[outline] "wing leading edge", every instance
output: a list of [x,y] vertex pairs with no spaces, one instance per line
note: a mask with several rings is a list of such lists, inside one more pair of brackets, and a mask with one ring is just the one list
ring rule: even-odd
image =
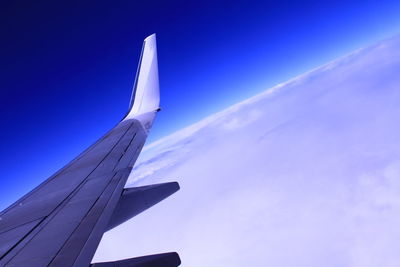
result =
[[[104,232],[122,223],[170,195],[180,188],[176,183],[172,183],[124,189],[125,183],[142,148],[159,107],[159,92],[156,41],[154,34],[145,39],[137,73],[129,111],[121,122],[76,158],[37,187],[0,213],[0,266],[89,266],[93,256]],[[167,260],[174,266],[179,266],[180,260],[176,253],[155,255],[135,259],[116,262],[119,266],[149,266],[148,262]]]

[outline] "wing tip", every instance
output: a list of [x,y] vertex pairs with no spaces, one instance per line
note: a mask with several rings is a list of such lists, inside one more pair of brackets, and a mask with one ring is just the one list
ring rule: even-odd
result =
[[145,38],[144,41],[146,41],[146,42],[151,40],[155,40],[156,38],[156,33],[154,33],[150,35]]

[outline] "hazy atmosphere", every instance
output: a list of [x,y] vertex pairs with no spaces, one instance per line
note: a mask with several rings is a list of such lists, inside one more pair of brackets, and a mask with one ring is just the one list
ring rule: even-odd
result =
[[171,251],[179,252],[183,266],[302,266],[397,267],[400,260],[400,215],[400,142],[398,120],[400,116],[400,1],[346,1],[279,1],[147,1],[79,1],[4,1],[0,5],[0,66],[0,94],[2,122],[0,158],[0,211],[49,177],[118,123],[127,112],[143,39],[156,32],[161,106],[144,148],[128,180],[127,187],[172,181],[178,181],[182,189],[169,198],[104,235],[93,261],[106,261]]

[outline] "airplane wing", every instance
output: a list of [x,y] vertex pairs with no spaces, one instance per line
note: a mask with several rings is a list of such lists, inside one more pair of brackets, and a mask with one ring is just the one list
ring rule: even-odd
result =
[[0,266],[177,266],[181,263],[177,253],[167,253],[117,261],[118,262],[90,263],[104,232],[113,228],[167,197],[179,189],[179,185],[175,182],[132,188],[124,188],[126,181],[143,146],[155,116],[159,108],[159,88],[156,43],[156,38],[154,34],[145,39],[139,64],[129,110],[123,120],[95,143],[64,167],[37,187],[0,213]]

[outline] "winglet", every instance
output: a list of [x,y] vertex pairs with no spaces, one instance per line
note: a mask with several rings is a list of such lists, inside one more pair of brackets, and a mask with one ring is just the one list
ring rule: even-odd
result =
[[124,120],[135,118],[140,120],[148,131],[150,127],[154,118],[154,114],[159,110],[160,96],[159,89],[158,66],[156,40],[156,35],[152,34],[145,39],[143,44],[142,51],[137,71],[130,104],[129,110]]

